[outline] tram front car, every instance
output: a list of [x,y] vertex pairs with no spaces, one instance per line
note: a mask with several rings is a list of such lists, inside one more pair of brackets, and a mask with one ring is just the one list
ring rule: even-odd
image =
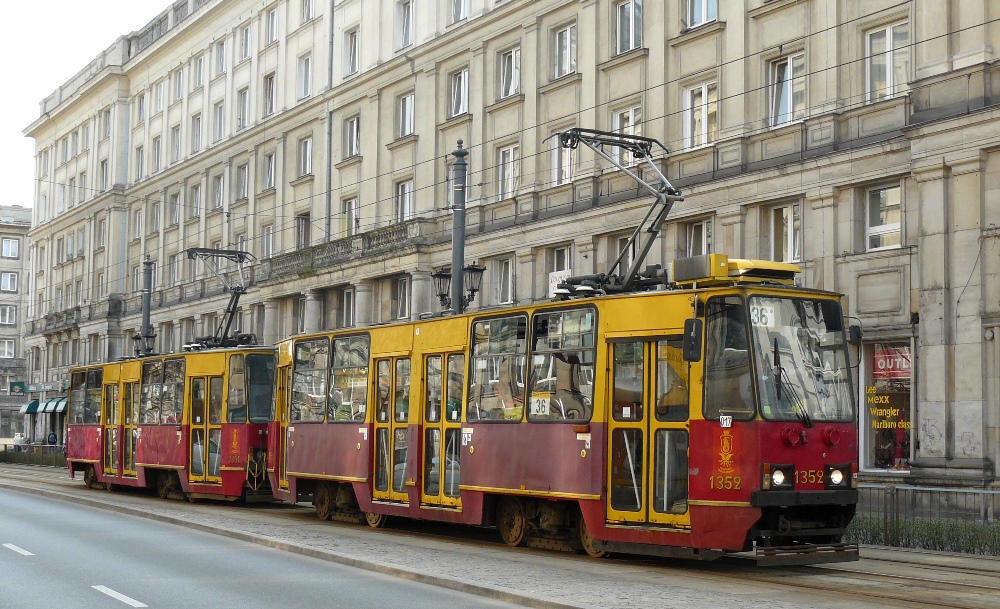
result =
[[858,558],[857,545],[840,543],[858,502],[857,480],[858,446],[856,402],[844,319],[838,294],[764,285],[706,298],[704,313],[704,422],[709,442],[700,443],[700,451],[692,447],[692,472],[705,472],[699,486],[705,504],[744,506],[735,510],[720,509],[716,513],[721,520],[737,516],[748,528],[743,550],[755,549],[759,564],[791,564],[850,561]]

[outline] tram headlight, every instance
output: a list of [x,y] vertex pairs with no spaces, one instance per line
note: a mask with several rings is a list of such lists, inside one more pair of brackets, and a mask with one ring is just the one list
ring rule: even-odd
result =
[[836,486],[841,486],[844,480],[844,476],[842,472],[838,469],[833,469],[830,473],[829,478],[830,484]]
[[777,487],[783,486],[785,482],[785,477],[784,472],[780,470],[775,470],[777,471],[772,472],[772,486]]
[[834,489],[849,488],[851,477],[851,464],[837,465],[830,465],[826,466],[826,474],[825,485],[827,489]]
[[786,464],[781,465],[771,464],[764,464],[764,473],[762,483],[763,490],[774,489],[792,489],[795,476],[795,470],[794,465]]

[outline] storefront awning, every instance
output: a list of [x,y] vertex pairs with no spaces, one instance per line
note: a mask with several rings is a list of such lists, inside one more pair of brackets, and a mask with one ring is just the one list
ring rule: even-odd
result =
[[21,407],[19,412],[22,414],[33,414],[37,412],[39,407],[39,400],[35,399]]
[[38,408],[38,412],[51,413],[55,413],[64,412],[66,409],[67,399],[63,397],[61,398],[53,398],[46,401],[42,407]]

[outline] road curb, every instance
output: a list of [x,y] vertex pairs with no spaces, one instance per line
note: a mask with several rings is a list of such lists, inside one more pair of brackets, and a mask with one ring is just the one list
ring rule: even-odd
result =
[[52,490],[24,487],[6,482],[0,481],[0,489],[40,496],[76,504],[115,512],[208,533],[365,570],[420,583],[537,609],[592,609],[590,605],[571,605],[543,597],[532,597],[510,590],[465,582],[454,578],[417,572],[377,561],[369,561],[261,535],[257,535],[229,529],[222,529],[161,514],[153,514],[131,507],[108,504],[95,499],[82,498]]

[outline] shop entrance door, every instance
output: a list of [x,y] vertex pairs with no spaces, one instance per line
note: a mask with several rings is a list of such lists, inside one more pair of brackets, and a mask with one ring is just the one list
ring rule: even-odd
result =
[[612,377],[608,382],[612,406],[609,427],[608,502],[608,522],[667,525],[682,528],[690,528],[688,505],[688,447],[689,393],[688,364],[682,358],[682,334],[679,330],[676,335],[645,339],[630,339],[612,342],[609,346],[612,365]]

